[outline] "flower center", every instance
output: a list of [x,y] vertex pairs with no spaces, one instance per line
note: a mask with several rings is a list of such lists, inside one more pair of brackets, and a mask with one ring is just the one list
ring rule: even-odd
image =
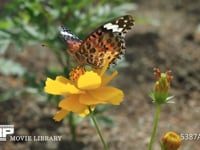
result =
[[84,74],[86,72],[85,68],[81,68],[79,65],[77,68],[72,70],[69,75],[71,81],[76,82],[80,76]]

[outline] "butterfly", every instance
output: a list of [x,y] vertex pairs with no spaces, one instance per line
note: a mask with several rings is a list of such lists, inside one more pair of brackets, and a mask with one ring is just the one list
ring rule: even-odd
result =
[[61,34],[66,42],[68,46],[68,51],[70,55],[75,58],[75,59],[79,65],[88,65],[94,68],[102,68],[106,60],[110,63],[108,64],[114,64],[117,59],[117,58],[121,58],[119,57],[124,54],[125,50],[125,36],[128,30],[131,30],[134,24],[133,16],[129,15],[125,15],[114,19],[105,23],[97,28],[82,41],[76,36],[67,28],[62,26],[59,29]]

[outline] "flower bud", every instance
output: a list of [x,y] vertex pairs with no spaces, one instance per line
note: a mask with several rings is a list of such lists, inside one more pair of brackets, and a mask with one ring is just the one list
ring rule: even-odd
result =
[[181,139],[179,135],[177,133],[170,131],[171,132],[167,132],[162,138],[162,144],[164,148],[164,150],[176,150],[180,147],[181,143]]
[[160,69],[156,68],[154,68],[154,75],[156,76],[157,80],[155,83],[154,88],[154,90],[152,94],[151,95],[152,98],[155,103],[159,104],[163,104],[167,102],[168,98],[168,93],[170,86],[171,81],[173,77],[172,78],[171,71],[168,71],[164,73],[161,73]]

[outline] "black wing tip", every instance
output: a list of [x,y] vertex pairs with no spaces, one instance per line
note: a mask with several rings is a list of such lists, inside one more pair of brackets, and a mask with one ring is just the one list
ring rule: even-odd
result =
[[72,33],[70,29],[62,25],[58,27],[58,29],[61,33],[61,31]]

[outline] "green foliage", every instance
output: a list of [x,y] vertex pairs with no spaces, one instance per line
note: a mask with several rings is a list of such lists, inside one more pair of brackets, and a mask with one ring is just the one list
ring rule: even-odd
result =
[[37,89],[33,88],[26,88],[24,89],[14,90],[13,88],[11,91],[11,89],[2,93],[0,93],[0,102],[3,101],[11,100],[15,99],[20,98],[23,96],[30,95],[30,94],[34,95],[38,93]]
[[6,101],[11,99],[15,97],[16,98],[20,96],[21,95],[21,91],[18,91],[10,90],[3,93],[0,93],[0,103],[2,101]]
[[115,126],[115,123],[111,117],[111,116],[106,115],[102,114],[109,110],[110,107],[105,105],[101,105],[103,106],[99,106],[95,108],[94,114],[99,123],[103,124],[103,125],[111,127]]
[[0,58],[0,67],[1,65],[0,69],[0,73],[4,75],[14,75],[21,76],[25,74],[26,69],[18,63],[15,62],[11,60]]
[[[112,4],[108,4],[103,0],[97,2],[92,0],[78,1],[74,1],[70,0],[62,1],[53,0],[49,1],[43,0],[29,0],[25,1],[19,0],[13,0],[12,3],[8,3],[5,7],[5,14],[2,15],[3,18],[0,22],[0,30],[10,35],[5,38],[8,41],[4,44],[4,48],[7,43],[13,42],[18,50],[22,50],[24,43],[29,44],[35,44],[43,42],[48,43],[48,45],[57,49],[60,45],[57,28],[61,24],[69,27],[74,32],[81,37],[92,28],[94,28],[98,23],[103,22],[108,18],[114,16],[123,14],[126,10],[120,11],[120,14],[116,11],[124,6],[122,5],[117,7],[113,7],[114,5],[123,2],[118,0],[112,2]],[[129,5],[129,9],[132,9],[131,5]],[[1,33],[0,37],[2,37]]]
[[0,32],[0,54],[4,54],[8,47],[10,43],[10,39],[9,41],[10,38],[10,35],[8,33],[1,31]]

